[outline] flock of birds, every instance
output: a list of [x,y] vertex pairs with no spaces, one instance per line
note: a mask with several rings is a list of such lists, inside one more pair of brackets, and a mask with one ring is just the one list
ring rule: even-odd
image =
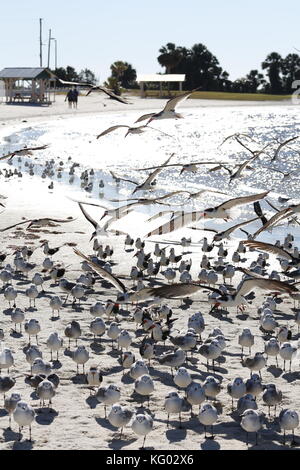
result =
[[[297,216],[300,211],[300,204],[286,204],[290,199],[280,198],[285,207],[278,209],[268,199],[269,191],[228,199],[217,206],[191,211],[176,210],[174,203],[165,202],[175,196],[187,194],[188,201],[199,199],[207,192],[224,193],[210,189],[201,189],[194,193],[184,189],[154,197],[145,196],[146,191],[155,191],[157,178],[161,172],[171,167],[180,167],[180,173],[195,173],[203,165],[214,166],[208,171],[224,171],[229,174],[229,186],[236,179],[245,178],[247,168],[268,154],[270,144],[257,151],[249,148],[250,135],[235,134],[223,140],[234,139],[252,156],[234,168],[229,168],[226,162],[194,162],[172,163],[173,153],[162,165],[142,169],[152,171],[144,181],[135,181],[110,173],[117,185],[124,180],[135,186],[132,195],[142,191],[143,197],[127,198],[124,204],[117,207],[77,201],[80,212],[92,227],[93,255],[87,255],[77,248],[73,248],[81,263],[80,277],[71,280],[72,272],[58,256],[63,246],[72,249],[72,242],[52,248],[47,240],[33,250],[27,245],[14,247],[12,262],[4,265],[11,253],[2,250],[0,257],[3,301],[9,305],[5,311],[12,323],[5,321],[0,332],[0,391],[4,398],[3,406],[9,416],[9,428],[15,421],[22,439],[22,428],[28,427],[31,441],[31,427],[37,414],[48,404],[48,413],[59,391],[64,362],[59,355],[61,351],[73,360],[77,373],[96,401],[104,405],[104,415],[112,427],[120,430],[119,440],[128,432],[142,438],[144,447],[147,434],[155,432],[157,410],[152,410],[152,402],[162,383],[170,388],[163,401],[166,427],[170,427],[170,415],[178,415],[178,428],[183,429],[182,414],[190,413],[190,421],[196,417],[203,427],[205,439],[216,439],[213,424],[222,422],[222,407],[230,403],[233,418],[247,434],[255,433],[256,438],[265,425],[277,420],[286,440],[286,433],[292,433],[291,445],[299,445],[293,433],[300,423],[297,409],[284,407],[285,397],[277,382],[279,375],[274,376],[274,383],[264,383],[262,376],[268,369],[268,362],[276,361],[276,368],[280,371],[278,357],[282,362],[282,372],[292,369],[299,354],[298,342],[290,323],[277,321],[279,317],[285,319],[287,309],[291,310],[299,334],[300,310],[295,306],[300,300],[300,291],[297,286],[300,275],[300,255],[292,234],[287,234],[284,240],[272,244],[255,240],[264,231],[270,231],[283,222],[298,224]],[[254,211],[253,217],[219,231],[195,226],[188,228],[214,232],[210,241],[206,236],[196,248],[199,262],[187,255],[196,247],[187,236],[178,241],[155,242],[154,249],[150,250],[152,236],[161,236],[198,222],[220,219],[227,222],[238,217],[237,207],[251,205]],[[141,238],[134,239],[126,230],[114,230],[111,225],[133,211],[135,207],[165,205],[171,207],[148,220],[167,215],[170,219]],[[43,327],[43,317],[26,319],[27,312],[39,313],[38,302],[51,287],[55,295],[48,296],[52,320],[57,320],[76,309],[84,320],[91,314],[88,333],[74,317],[51,333],[41,345],[38,337]],[[39,409],[23,399],[20,393],[14,391],[17,381],[13,371],[15,360],[13,348],[6,345],[7,340],[22,338],[24,358],[30,370],[21,374],[40,402]],[[154,120],[183,118],[174,108],[193,92],[188,92],[169,100],[162,111],[141,116],[135,123],[148,120],[144,126],[115,125],[98,134],[98,139],[121,127],[127,127],[127,134],[141,134]],[[249,379],[237,375],[224,386],[221,366],[233,343],[239,344],[241,367],[249,370]],[[48,217],[21,221],[0,230],[1,234],[25,224],[27,232],[63,223],[72,223],[74,219],[53,219]],[[238,336],[229,338],[221,329],[222,321],[241,325],[246,312],[260,332],[260,336],[241,326]],[[123,386],[114,382],[114,372],[101,367],[101,358],[110,352],[111,340],[111,354],[122,372]],[[40,146],[16,150],[0,157],[11,163],[46,147]],[[94,344],[101,343],[100,364],[87,364],[91,359],[90,348],[77,342],[84,338]],[[120,256],[133,264],[123,277],[112,272]],[[237,241],[233,253],[226,244],[232,233],[240,229],[247,235],[245,240]],[[118,259],[114,257],[117,248],[102,241],[113,235],[124,236],[124,244],[118,242]],[[270,161],[279,160],[282,148],[298,138],[277,143]],[[105,211],[97,222],[86,209],[86,205],[98,206]],[[195,308],[198,303],[190,298],[198,294],[209,308],[204,314]],[[109,299],[97,300],[96,283],[109,290]],[[250,235],[243,227],[254,222],[261,224],[258,230]],[[267,297],[254,307],[257,290],[266,291]],[[31,257],[38,251],[46,256],[39,264],[31,262]],[[260,203],[270,205],[275,213],[268,219]],[[134,405],[124,398],[124,393],[130,386]],[[93,173],[85,171],[81,175],[87,186]],[[55,167],[47,162],[44,169],[46,176]],[[23,290],[16,284],[20,280],[30,285]],[[251,347],[260,342],[260,350],[252,354]],[[219,327],[209,328],[212,319],[217,319]],[[275,271],[275,255],[281,268]],[[115,98],[110,92],[110,97],[128,104],[123,98]],[[26,296],[29,306],[22,308]],[[222,391],[227,393],[220,400],[218,396]],[[74,173],[77,165],[73,163],[70,169]],[[22,327],[28,341],[24,344]],[[266,431],[274,434],[274,429],[269,426]],[[286,299],[294,304],[294,308],[289,307]],[[175,250],[178,245],[182,247],[182,253]],[[276,418],[276,407],[282,408]],[[104,87],[91,87],[90,92]],[[232,309],[236,310],[236,317],[232,317]],[[192,307],[194,313],[185,312]],[[50,353],[50,361],[44,359]],[[5,208],[5,198],[1,204]]]

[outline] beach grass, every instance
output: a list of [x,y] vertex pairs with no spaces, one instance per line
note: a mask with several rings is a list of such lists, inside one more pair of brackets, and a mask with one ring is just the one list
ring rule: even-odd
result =
[[[193,93],[192,98],[197,99],[218,100],[222,100],[255,101],[280,101],[287,100],[291,99],[291,95],[277,95],[257,93],[232,93],[228,92],[206,91],[198,91]],[[152,97],[159,98],[159,90],[146,90],[146,97]],[[139,95],[141,91],[137,90],[126,90],[134,95]],[[183,93],[182,92],[173,90],[170,92],[172,96]],[[163,90],[162,97],[167,98],[168,94],[167,90]]]

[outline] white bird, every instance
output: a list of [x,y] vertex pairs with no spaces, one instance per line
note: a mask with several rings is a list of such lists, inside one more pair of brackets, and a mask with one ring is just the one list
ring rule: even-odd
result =
[[29,336],[29,345],[31,336],[35,336],[37,344],[38,344],[38,334],[41,330],[41,327],[39,321],[35,319],[31,319],[28,321],[26,321],[24,327],[25,331]]
[[291,343],[287,342],[284,342],[280,347],[279,353],[280,357],[284,360],[284,371],[285,369],[285,362],[288,361],[290,362],[290,372],[293,358],[296,356],[297,351],[297,347],[293,346]]
[[187,369],[184,367],[179,367],[175,374],[173,379],[175,384],[179,387],[181,388],[185,388],[189,386],[191,384],[192,380],[191,376]]
[[4,407],[7,412],[8,412],[9,416],[9,428],[11,425],[11,416],[14,411],[16,407],[18,402],[21,401],[21,395],[17,393],[12,393],[10,396],[5,398],[4,403]]
[[180,95],[175,97],[168,100],[163,110],[159,112],[155,113],[146,114],[139,117],[135,122],[140,122],[144,120],[149,119],[148,123],[154,120],[166,119],[183,118],[182,114],[177,113],[175,109],[177,105],[185,100],[194,92],[199,88],[193,90]]
[[200,408],[198,416],[198,418],[200,422],[204,427],[205,433],[205,438],[207,438],[206,431],[207,426],[211,426],[211,435],[208,439],[214,439],[213,428],[213,424],[217,421],[218,417],[217,409],[212,405],[209,403],[203,403]]
[[146,414],[137,414],[133,420],[131,425],[133,432],[139,436],[144,436],[142,447],[143,450],[145,444],[146,436],[153,428],[153,420],[151,416],[145,413]]
[[104,321],[100,317],[96,317],[91,321],[90,325],[90,329],[91,333],[94,335],[94,339],[97,336],[103,336],[106,330],[106,326]]
[[247,204],[264,198],[268,193],[269,191],[259,194],[235,198],[229,200],[223,203],[218,206],[212,208],[208,208],[203,211],[196,212],[196,211],[184,213],[184,216],[180,215],[171,220],[172,223],[168,222],[147,234],[146,237],[149,237],[155,235],[160,235],[170,233],[189,224],[189,223],[198,221],[202,218],[207,219],[216,218],[220,218],[226,220],[230,219],[236,214],[233,214],[233,209],[238,206]]
[[73,353],[72,358],[77,365],[77,374],[79,373],[78,368],[79,364],[83,366],[83,373],[85,372],[84,367],[85,363],[89,360],[89,353],[85,346],[78,346],[76,350]]
[[242,348],[242,358],[243,356],[243,351],[244,347],[245,347],[249,348],[249,352],[251,355],[251,348],[254,344],[254,336],[248,328],[245,328],[239,336],[238,339],[238,343]]
[[132,341],[132,337],[127,330],[122,330],[117,338],[119,350],[121,347],[121,352],[123,348],[128,349]]
[[284,436],[284,444],[285,446],[286,438],[286,431],[292,431],[292,435],[293,437],[291,442],[291,446],[295,445],[296,443],[294,437],[294,429],[298,427],[299,425],[299,415],[296,410],[288,409],[282,409],[279,415],[279,423],[282,430],[283,428]]
[[57,362],[58,360],[58,355],[59,351],[63,346],[63,339],[59,337],[58,333],[56,332],[54,332],[50,334],[46,342],[48,349],[50,349],[51,357],[51,362],[52,360],[52,356],[53,352],[56,352],[57,354]]
[[258,444],[257,440],[258,432],[261,428],[263,423],[263,415],[257,411],[253,409],[248,409],[243,412],[241,422],[241,427],[246,431],[247,439],[247,447],[248,445],[248,433],[251,432],[255,432],[256,436],[256,445]]
[[33,303],[34,307],[36,306],[35,299],[38,297],[39,293],[35,285],[31,285],[30,287],[25,290],[25,294],[29,299],[29,307],[31,307],[31,304],[33,300]]
[[37,395],[40,399],[40,405],[42,404],[44,407],[44,402],[45,400],[49,400],[49,405],[52,403],[51,400],[55,395],[55,390],[54,386],[52,382],[46,379],[39,383],[39,384],[36,390]]
[[25,402],[21,400],[19,401],[18,401],[15,409],[13,413],[13,417],[14,421],[18,424],[19,428],[19,440],[21,440],[21,431],[24,426],[29,426],[29,441],[31,441],[31,424],[34,419],[35,415],[35,412],[33,408]]
[[139,360],[135,362],[134,362],[130,368],[130,372],[129,373],[130,377],[134,379],[135,380],[142,376],[143,375],[149,375],[149,370],[147,366],[144,362],[143,360]]
[[167,428],[169,425],[169,418],[170,414],[179,414],[179,423],[180,421],[179,429],[181,429],[182,428],[181,423],[181,414],[183,406],[183,400],[178,394],[175,390],[174,392],[169,392],[166,396],[164,402],[164,407],[167,413]]
[[241,377],[236,377],[234,380],[227,385],[227,391],[230,396],[231,396],[232,400],[232,411],[233,409],[233,399],[239,399],[246,394],[246,385]]
[[19,324],[20,326],[20,334],[22,330],[22,324],[25,320],[25,315],[23,311],[21,309],[17,308],[11,312],[11,321],[14,323],[15,327],[15,332],[16,330],[16,325]]
[[149,407],[150,395],[153,393],[154,389],[154,384],[152,378],[148,375],[141,375],[135,382],[134,389],[137,394],[148,397],[148,409]]
[[108,421],[109,419],[110,424],[118,428],[121,428],[119,439],[121,439],[123,431],[123,428],[128,424],[131,419],[133,415],[133,412],[127,407],[122,406],[118,404],[113,404],[107,417]]
[[51,309],[52,309],[52,316],[54,316],[54,312],[57,311],[58,313],[58,318],[60,315],[60,310],[63,304],[63,303],[62,299],[58,296],[53,296],[50,300],[49,304]]
[[120,330],[119,325],[115,322],[111,322],[107,330],[107,335],[112,341],[112,346],[113,348],[113,343],[119,336],[122,330]]
[[212,376],[208,376],[205,380],[203,384],[203,390],[205,394],[206,397],[211,398],[216,398],[216,396],[220,393],[221,389],[222,388],[219,380]]
[[95,395],[96,398],[99,402],[104,404],[105,416],[106,419],[106,409],[107,405],[112,405],[120,401],[120,388],[113,384],[111,384],[106,387],[99,387]]

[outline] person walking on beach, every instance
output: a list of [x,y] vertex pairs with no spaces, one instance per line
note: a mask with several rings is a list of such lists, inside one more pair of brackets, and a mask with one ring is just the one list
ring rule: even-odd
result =
[[65,100],[65,101],[68,100],[69,108],[72,108],[73,100],[74,102],[74,96],[73,91],[74,90],[70,89],[67,94]]
[[77,109],[78,97],[79,93],[76,87],[76,85],[73,90],[73,107]]

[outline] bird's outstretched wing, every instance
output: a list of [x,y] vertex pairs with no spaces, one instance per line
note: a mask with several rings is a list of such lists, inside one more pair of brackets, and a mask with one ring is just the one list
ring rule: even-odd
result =
[[58,78],[58,80],[61,84],[65,85],[76,86],[86,86],[93,87],[94,85],[88,82],[82,82],[66,81]]
[[199,89],[199,86],[198,88],[175,97],[168,100],[163,110],[164,111],[175,111],[176,106],[180,105],[178,104],[180,103],[187,99],[191,94]]
[[293,141],[299,138],[297,137],[299,136],[295,136],[295,137],[288,139],[285,141],[281,143],[280,143],[275,152],[274,155],[271,160],[272,162],[276,160],[279,155],[280,152],[284,146]]
[[263,242],[245,240],[242,240],[243,245],[257,250],[260,251],[267,252],[281,257],[289,260],[293,260],[293,256],[289,253],[283,249],[274,245]]
[[86,260],[92,269],[97,273],[104,279],[108,281],[119,291],[123,293],[127,292],[126,291],[126,288],[124,284],[115,276],[99,266],[99,265],[90,260],[90,258],[77,249],[74,249],[75,254]]
[[96,231],[98,227],[98,223],[89,215],[91,214],[88,214],[84,208],[81,203],[78,203],[79,206],[85,218],[94,226],[94,227]]
[[116,95],[113,91],[107,88],[99,86],[93,86],[88,92],[86,95],[87,97],[91,92],[95,91],[99,91],[98,90],[103,92],[111,98],[121,103],[126,104],[132,104],[125,99],[120,96]]
[[204,212],[196,212],[194,211],[189,213],[182,211],[181,214],[167,222],[161,226],[154,230],[150,232],[146,235],[147,238],[153,235],[160,235],[170,233],[181,228],[186,226],[187,225],[192,222],[197,222],[201,217],[203,213]]
[[244,296],[255,288],[259,288],[263,290],[276,291],[281,292],[285,292],[289,294],[292,294],[298,291],[298,289],[292,285],[285,282],[267,278],[258,278],[257,277],[250,279],[245,279],[242,283],[239,289],[240,295]]
[[127,125],[116,125],[111,127],[110,127],[105,130],[96,137],[98,139],[103,136],[111,132],[112,132],[117,129],[121,128],[125,128],[129,129],[131,127]]
[[9,158],[11,158],[16,155],[21,154],[25,154],[28,152],[39,150],[43,150],[49,147],[48,143],[44,145],[36,147],[25,147],[21,149],[13,151],[8,154],[1,157],[0,156],[0,161]]
[[274,215],[261,227],[253,234],[253,238],[255,238],[263,231],[274,226],[277,222],[281,221],[286,218],[293,214],[293,211],[289,208],[282,209],[284,210],[278,212]]
[[256,201],[264,198],[269,192],[270,191],[268,191],[258,194],[241,197],[231,199],[221,204],[219,207],[224,209],[227,210],[237,206],[242,205]]

